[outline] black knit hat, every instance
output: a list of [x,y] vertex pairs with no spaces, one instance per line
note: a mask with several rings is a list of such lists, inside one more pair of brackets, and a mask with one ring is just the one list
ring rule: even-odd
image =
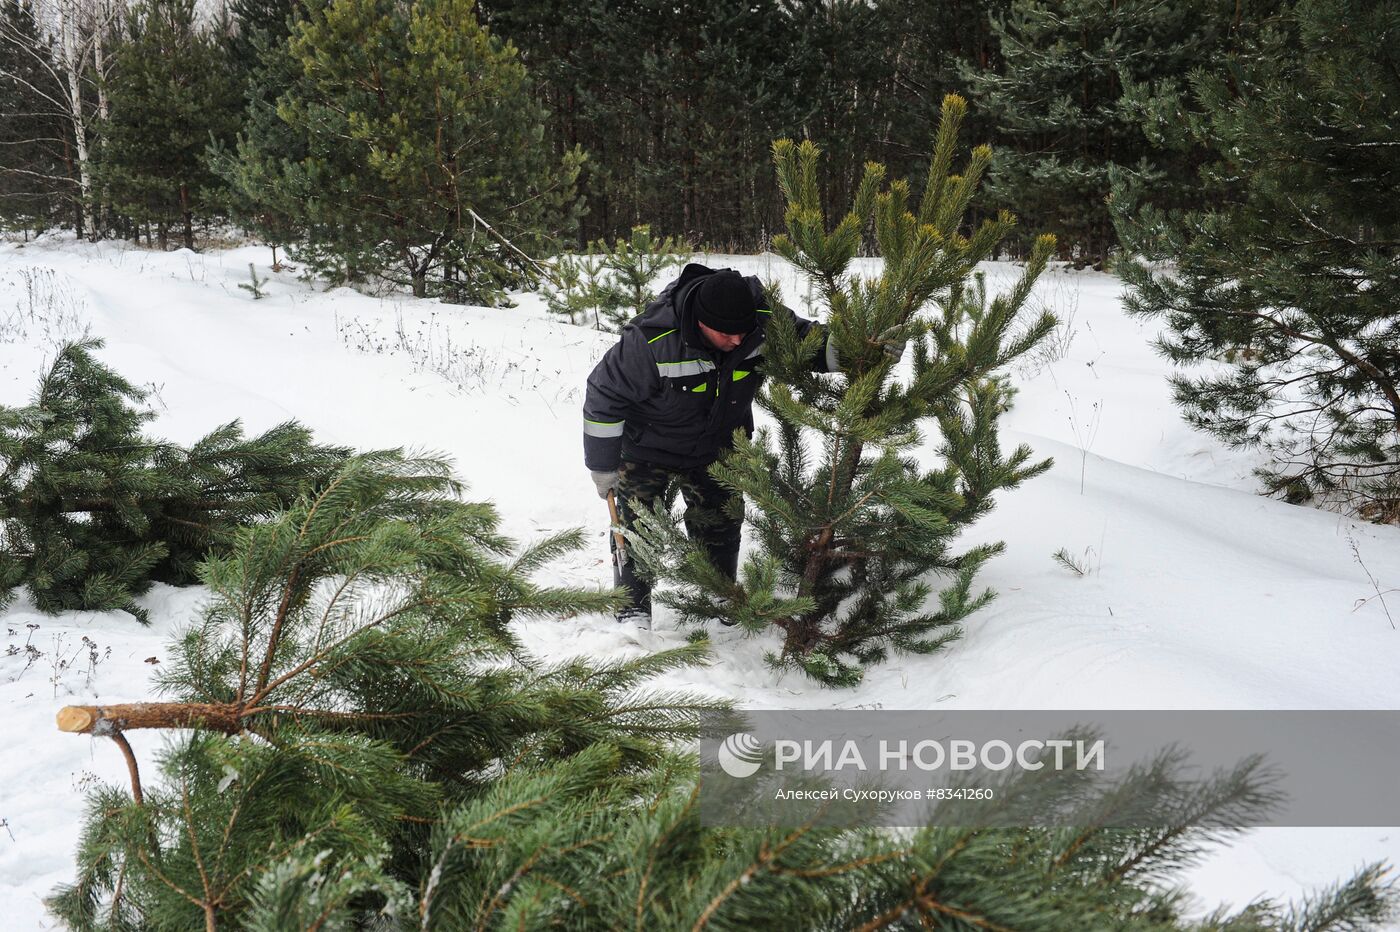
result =
[[755,329],[757,306],[748,284],[737,271],[725,269],[707,276],[696,285],[693,299],[696,318],[707,326],[719,332],[730,334],[743,334]]

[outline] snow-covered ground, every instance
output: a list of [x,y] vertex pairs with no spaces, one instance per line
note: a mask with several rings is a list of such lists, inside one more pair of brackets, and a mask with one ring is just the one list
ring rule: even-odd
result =
[[[713,631],[715,663],[667,682],[734,697],[749,708],[1131,708],[1348,709],[1400,707],[1400,639],[1378,599],[1352,610],[1373,591],[1366,570],[1385,586],[1400,586],[1400,532],[1255,496],[1248,458],[1189,430],[1171,404],[1165,364],[1149,346],[1155,328],[1123,315],[1117,278],[1053,269],[1038,284],[1036,295],[1066,321],[1063,352],[1013,372],[1019,393],[1002,439],[1056,459],[1053,471],[1003,498],[966,541],[1005,540],[1008,549],[979,578],[1001,596],[967,623],[965,638],[938,656],[894,660],[872,670],[857,690],[827,691],[794,674],[775,675],[761,661],[769,641]],[[604,513],[581,462],[580,411],[584,378],[612,338],[550,318],[538,296],[523,295],[515,309],[468,308],[309,286],[290,272],[270,274],[266,249],[160,253],[56,237],[23,246],[0,242],[0,405],[27,402],[55,343],[86,331],[107,341],[100,358],[152,392],[153,433],[187,444],[223,422],[240,418],[251,434],[293,417],[313,428],[319,440],[365,448],[400,446],[449,454],[476,496],[498,504],[506,532],[523,541],[566,527],[589,527],[589,548],[552,568],[554,582],[609,583]],[[129,701],[145,698],[170,634],[195,613],[203,593],[158,586],[142,599],[154,623],[145,629],[124,613],[39,614],[22,594],[0,618],[6,652],[0,660],[0,926],[14,930],[51,927],[40,898],[70,875],[86,785],[125,779],[124,763],[111,743],[57,733],[55,710],[73,700]],[[1203,906],[1300,895],[1377,858],[1400,864],[1400,829],[1262,829],[1213,854],[1188,877]],[[680,644],[686,633],[663,614],[641,643],[603,616],[521,625],[526,645],[540,655],[626,654]],[[783,280],[787,302],[797,307],[805,290],[776,258],[723,256],[704,260]],[[130,737],[146,767],[152,767],[162,738],[137,732]],[[260,302],[241,289],[251,261],[270,281]],[[1051,560],[1062,547],[1092,568],[1080,579]],[[987,264],[993,288],[1019,274],[1010,264]]]

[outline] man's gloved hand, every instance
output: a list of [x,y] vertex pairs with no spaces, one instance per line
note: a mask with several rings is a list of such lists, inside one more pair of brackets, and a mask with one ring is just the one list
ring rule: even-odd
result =
[[904,327],[899,324],[884,331],[876,337],[876,341],[885,355],[891,359],[892,363],[898,363],[902,358],[908,342],[908,336],[903,333]]
[[620,473],[616,470],[611,471],[591,471],[590,474],[594,482],[600,498],[606,499],[610,491],[616,489]]
[[[883,331],[872,340],[890,360],[892,364],[898,363],[902,358],[908,342],[905,325],[896,325]],[[827,370],[833,372],[843,371],[836,347],[834,335],[829,334],[826,345],[826,358]]]

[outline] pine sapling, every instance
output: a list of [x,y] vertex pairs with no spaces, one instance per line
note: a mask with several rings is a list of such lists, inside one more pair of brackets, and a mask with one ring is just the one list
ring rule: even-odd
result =
[[607,330],[620,331],[623,325],[641,313],[656,296],[653,283],[657,276],[667,269],[684,263],[686,255],[691,251],[689,245],[674,237],[655,238],[647,225],[634,226],[628,239],[617,239],[603,254],[604,265],[610,274],[603,314]]
[[[982,543],[959,555],[951,551],[952,538],[992,507],[994,492],[1013,487],[1049,468],[1023,445],[1005,455],[996,432],[1012,391],[1000,371],[1036,346],[1056,325],[1044,311],[1017,320],[1054,247],[1053,237],[1040,236],[1019,281],[988,303],[974,273],[1012,227],[1015,218],[1005,212],[964,234],[969,203],[992,154],[986,146],[975,148],[962,174],[950,173],[965,103],[953,94],[945,99],[924,195],[912,205],[907,182],[886,183],[884,166],[868,164],[849,213],[828,228],[818,185],[819,150],[810,142],[774,144],[778,178],[787,202],[787,232],[772,244],[811,284],[827,321],[828,352],[841,371],[835,378],[810,371],[825,338],[819,327],[800,340],[786,315],[776,315],[766,330],[765,364],[770,380],[759,400],[777,423],[750,439],[737,433],[733,452],[712,467],[713,476],[746,497],[757,546],[734,583],[724,578],[663,514],[645,515],[636,552],[675,588],[658,596],[688,620],[729,619],[752,633],[778,628],[782,644],[770,662],[800,668],[829,685],[858,682],[863,667],[893,652],[928,653],[959,636],[958,622],[993,598],[991,591],[973,592],[974,574],[1002,545]],[[868,240],[884,260],[883,273],[864,279],[849,268]],[[913,456],[929,425],[940,433],[939,464],[927,469]],[[895,369],[889,345],[904,340],[913,346],[909,370]],[[931,603],[938,576],[949,582]]]
[[570,324],[591,322],[596,329],[601,329],[601,306],[606,299],[603,275],[603,258],[595,253],[592,246],[584,254],[563,254],[554,261],[551,278],[545,279],[544,290],[547,308],[551,312],[567,318]]
[[655,239],[648,226],[635,226],[628,239],[618,239],[610,246],[602,239],[591,242],[584,254],[561,256],[554,264],[555,281],[546,286],[547,309],[569,319],[570,323],[590,322],[594,329],[617,332],[657,297],[652,285],[656,277],[668,268],[682,264],[690,250],[688,244],[673,237]]
[[254,264],[249,262],[250,283],[239,283],[238,287],[252,294],[254,300],[258,300],[266,296],[266,292],[262,290],[262,286],[267,283],[267,279],[259,279],[256,272]]

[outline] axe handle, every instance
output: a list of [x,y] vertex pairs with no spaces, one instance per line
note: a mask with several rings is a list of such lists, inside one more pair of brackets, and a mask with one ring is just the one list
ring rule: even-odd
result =
[[614,491],[610,489],[607,496],[607,502],[613,530],[614,542],[617,551],[624,560],[626,554],[625,539],[624,535],[616,529],[622,524],[619,514]]

